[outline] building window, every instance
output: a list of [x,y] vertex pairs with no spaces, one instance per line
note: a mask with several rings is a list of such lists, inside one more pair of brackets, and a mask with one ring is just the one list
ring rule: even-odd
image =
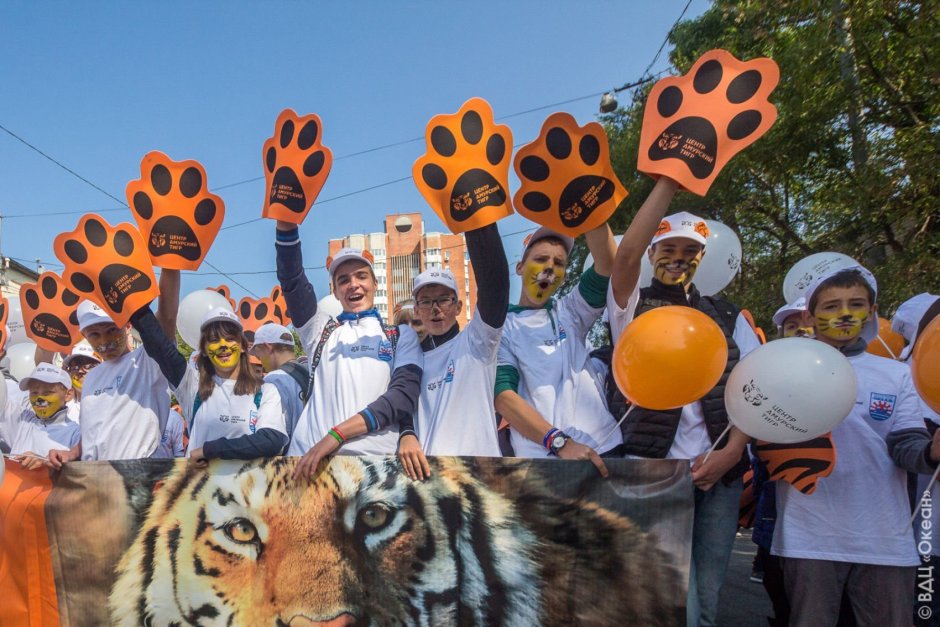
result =
[[438,262],[428,262],[427,265],[427,269],[433,269],[440,268],[441,264]]
[[445,261],[449,261],[450,259],[450,252],[445,252],[444,255],[444,259]]
[[386,266],[386,262],[375,262],[374,265],[374,269],[377,270],[385,270]]
[[469,253],[470,252],[466,251],[464,253],[464,259],[465,261],[469,261]]
[[430,248],[426,250],[426,254],[429,256],[436,255],[440,255],[441,250],[438,248]]
[[387,290],[383,289],[377,289],[376,292],[375,296],[378,297],[386,297],[387,295]]
[[385,249],[378,249],[378,248],[371,251],[374,257],[385,257]]

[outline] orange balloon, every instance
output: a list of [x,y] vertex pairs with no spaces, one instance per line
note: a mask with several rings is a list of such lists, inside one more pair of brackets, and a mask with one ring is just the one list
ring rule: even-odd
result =
[[918,334],[915,346],[913,351],[911,364],[913,381],[918,392],[924,401],[936,412],[940,413],[940,315],[932,320],[922,332]]
[[901,335],[892,330],[890,322],[884,318],[879,318],[879,332],[878,337],[871,341],[868,345],[866,351],[872,354],[896,360],[905,346],[905,340]]
[[728,356],[728,345],[723,333],[716,323],[704,313],[686,306],[667,306],[654,309],[639,316],[628,325],[615,347],[612,364],[615,381],[628,400],[642,407],[659,410],[674,409],[699,400],[717,384],[726,367]]

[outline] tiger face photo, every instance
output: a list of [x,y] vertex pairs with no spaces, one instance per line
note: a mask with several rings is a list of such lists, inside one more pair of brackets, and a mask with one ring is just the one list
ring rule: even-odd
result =
[[297,459],[275,458],[250,462],[215,460],[206,471],[178,463],[157,488],[132,541],[120,561],[109,599],[110,617],[114,625],[499,625],[624,624],[668,625],[677,624],[677,579],[671,557],[660,549],[653,534],[641,530],[630,519],[590,503],[552,496],[551,488],[534,479],[523,460],[487,465],[485,459],[431,458],[431,478],[418,482],[408,479],[396,458],[336,456],[310,483],[293,482],[291,475]]

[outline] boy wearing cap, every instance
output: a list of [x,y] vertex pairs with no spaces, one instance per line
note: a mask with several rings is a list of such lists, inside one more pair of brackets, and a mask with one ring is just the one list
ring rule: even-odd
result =
[[899,357],[900,361],[909,362],[918,336],[934,318],[940,315],[940,296],[927,293],[921,293],[909,299],[900,305],[892,319],[892,329],[903,337],[907,344]]
[[[734,428],[704,464],[704,455],[729,424],[724,402],[724,383],[738,360],[759,346],[759,340],[744,316],[733,305],[719,298],[701,296],[694,284],[694,275],[705,254],[709,231],[705,220],[686,211],[663,217],[651,239],[647,254],[653,268],[652,285],[640,288],[635,309],[636,317],[660,306],[688,306],[703,312],[718,324],[728,343],[728,362],[719,383],[700,401],[672,410],[654,410],[635,406],[622,424],[624,450],[628,455],[646,458],[686,459],[692,461],[692,477],[695,488],[695,507],[687,617],[689,625],[713,625],[717,617],[718,599],[737,530],[738,507],[742,486],[741,478],[748,465],[745,447],[749,438]],[[614,345],[623,329],[612,324]]]
[[315,474],[320,461],[331,454],[394,455],[397,447],[397,425],[402,417],[412,415],[416,408],[422,374],[423,358],[417,336],[410,327],[386,325],[373,305],[377,284],[368,252],[342,248],[328,263],[333,292],[343,307],[343,313],[326,325],[319,337],[312,337],[313,319],[317,309],[316,295],[304,272],[298,226],[278,220],[276,233],[277,273],[287,306],[311,362],[310,398],[291,438],[289,455],[304,455],[295,469],[294,478],[309,479]]
[[815,323],[816,339],[840,350],[849,360],[857,376],[857,401],[851,413],[831,432],[838,459],[831,474],[819,482],[813,494],[803,494],[785,482],[778,484],[777,500],[778,516],[771,552],[783,558],[784,581],[792,608],[791,625],[835,625],[843,592],[847,594],[860,625],[911,625],[911,610],[914,600],[914,571],[918,558],[908,522],[911,512],[907,494],[905,470],[929,475],[940,461],[940,435],[931,440],[924,428],[922,408],[906,364],[867,353],[864,348],[879,333],[876,309],[877,283],[869,271],[859,265],[823,274],[808,287],[806,321]]
[[10,453],[17,456],[22,466],[28,470],[54,465],[50,462],[51,452],[63,453],[73,450],[77,451],[80,440],[80,426],[69,418],[65,402],[71,385],[69,376],[61,369],[49,363],[40,363],[31,374],[19,383],[19,389],[28,393],[29,405],[20,415],[15,424]]
[[617,432],[604,441],[614,424],[603,395],[603,375],[592,362],[586,346],[587,334],[603,312],[615,250],[612,234],[606,223],[584,235],[596,263],[581,274],[577,288],[558,300],[552,297],[563,282],[573,239],[541,227],[527,239],[522,258],[514,271],[523,278],[518,305],[510,305],[500,342],[495,390],[495,409],[509,422],[512,447],[518,457],[539,457],[555,455],[564,459],[589,459],[605,477],[608,472],[598,453],[606,453],[621,443]]
[[80,342],[73,347],[70,354],[63,360],[62,367],[70,377],[72,386],[73,396],[67,403],[70,418],[78,423],[80,419],[80,406],[84,381],[87,374],[90,370],[101,363],[90,346],[87,342]]
[[412,426],[407,418],[400,423],[399,455],[406,473],[414,479],[422,479],[431,473],[425,455],[501,456],[493,409],[497,354],[509,299],[508,265],[496,223],[465,233],[468,253],[479,287],[476,313],[464,329],[460,329],[457,320],[463,306],[453,273],[447,269],[429,269],[416,277],[412,293],[416,304],[416,313],[427,333],[421,345],[424,355],[424,367],[417,415]]
[[304,408],[307,398],[307,387],[309,383],[309,369],[295,360],[295,349],[294,336],[285,326],[275,323],[263,324],[256,332],[254,342],[250,350],[251,355],[259,359],[264,370],[263,381],[276,387],[280,395],[285,416],[288,437],[291,436]]
[[778,336],[782,338],[796,337],[815,338],[815,331],[811,323],[808,324],[804,319],[804,313],[806,310],[806,302],[805,297],[801,297],[792,303],[783,306],[777,310],[773,316],[772,320],[777,329]]

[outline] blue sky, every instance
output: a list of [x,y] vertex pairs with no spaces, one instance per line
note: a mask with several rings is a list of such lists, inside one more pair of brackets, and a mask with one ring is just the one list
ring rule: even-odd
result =
[[[454,112],[471,96],[488,99],[498,119],[510,125],[516,145],[533,140],[546,116],[559,109],[570,112],[583,124],[597,117],[597,95],[531,113],[514,114],[600,92],[641,77],[687,0],[649,2],[503,2],[199,2],[121,3],[10,2],[0,7],[0,124],[122,201],[126,184],[139,176],[140,159],[151,150],[161,150],[175,160],[196,159],[205,166],[209,183],[226,201],[225,227],[260,216],[264,188],[261,149],[281,109],[318,113],[324,124],[324,140],[336,159],[320,197],[301,229],[306,266],[323,266],[329,239],[352,233],[381,231],[385,213],[421,211],[429,230],[446,230],[410,180],[411,165],[424,151],[423,140],[356,155],[365,150],[422,137],[427,121],[436,114]],[[82,212],[100,212],[111,224],[134,220],[116,201],[64,171],[7,134],[0,131],[0,212],[3,216],[0,252],[35,267],[37,257],[53,270],[61,269],[51,250],[55,234],[74,228]],[[204,263],[197,274],[184,274],[182,292],[228,283],[236,300],[249,292],[266,296],[275,282],[272,222],[261,221],[221,231],[206,259],[231,277],[219,276]],[[500,222],[504,235],[533,227],[517,214]],[[323,269],[308,272],[320,296],[326,293],[327,275]],[[524,233],[504,238],[511,262],[517,256]],[[706,0],[693,0],[685,19],[702,13]],[[652,71],[667,68],[667,48]]]

